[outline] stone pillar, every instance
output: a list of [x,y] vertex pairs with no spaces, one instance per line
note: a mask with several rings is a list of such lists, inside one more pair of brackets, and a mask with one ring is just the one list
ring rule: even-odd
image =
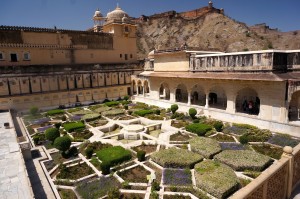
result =
[[289,146],[285,146],[283,149],[283,153],[281,157],[281,158],[285,158],[289,159],[288,168],[287,184],[286,187],[286,198],[290,198],[292,192],[293,186],[293,175],[294,169],[293,167],[294,163],[293,148]]
[[205,108],[209,108],[209,94],[207,92],[205,98],[206,96],[206,99]]
[[175,97],[175,93],[173,91],[172,93],[170,89],[170,102],[176,102]]
[[191,93],[192,92],[188,91],[188,105],[191,105]]
[[236,111],[236,95],[234,94],[235,93],[229,92],[227,94],[227,103],[226,112],[234,114]]
[[143,85],[142,89],[142,93],[144,97],[145,95],[145,87]]

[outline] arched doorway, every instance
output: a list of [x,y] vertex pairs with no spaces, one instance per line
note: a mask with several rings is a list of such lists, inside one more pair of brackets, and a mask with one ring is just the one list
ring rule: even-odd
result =
[[297,91],[293,93],[291,99],[289,106],[288,115],[289,121],[300,121],[300,91]]
[[176,89],[175,94],[175,98],[176,102],[178,102],[187,103],[188,101],[188,94],[186,86],[183,84],[179,84]]
[[144,83],[144,89],[145,95],[149,94],[150,92],[149,84],[147,80],[145,80]]
[[260,98],[259,98],[257,93],[254,89],[248,88],[243,88],[245,89],[241,89],[237,94],[236,99],[236,112],[239,112],[254,115],[258,115],[260,111]]
[[135,80],[133,80],[132,83],[132,89],[133,95],[136,95],[137,93],[137,89]]
[[141,81],[139,79],[138,84],[138,95],[144,94],[143,93],[143,86]]
[[196,105],[205,106],[206,96],[205,98],[205,93],[202,87],[198,85],[196,85],[192,88],[191,95],[191,104]]
[[209,107],[221,109],[225,110],[227,107],[227,97],[225,92],[224,89],[218,86],[211,88],[208,96],[209,98]]
[[165,100],[170,100],[170,90],[168,84],[164,83],[163,82],[160,86],[159,91],[159,98]]

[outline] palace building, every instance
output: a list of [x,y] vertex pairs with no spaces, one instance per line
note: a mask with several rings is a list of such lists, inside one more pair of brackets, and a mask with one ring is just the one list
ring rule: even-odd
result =
[[86,31],[65,30],[56,28],[52,29],[26,27],[0,26],[0,109],[18,109],[16,110],[28,109],[33,106],[44,107],[56,107],[60,105],[73,105],[77,103],[89,103],[106,99],[116,99],[122,97],[131,93],[130,86],[132,75],[141,71],[141,64],[137,62],[136,37],[136,26],[127,13],[126,14],[118,5],[116,9],[108,13],[105,18],[98,9],[93,16],[94,24],[94,28]]
[[271,50],[228,53],[199,51],[189,51],[185,45],[184,49],[180,49],[155,51],[150,52],[147,60],[145,64],[145,71],[138,75],[133,76],[132,83],[133,91],[135,100],[144,102],[151,104],[169,108],[171,104],[178,104],[181,111],[187,112],[192,107],[197,109],[199,114],[203,114],[207,116],[227,122],[246,123],[279,132],[288,133],[299,137],[300,127],[300,50],[281,51],[279,50]]

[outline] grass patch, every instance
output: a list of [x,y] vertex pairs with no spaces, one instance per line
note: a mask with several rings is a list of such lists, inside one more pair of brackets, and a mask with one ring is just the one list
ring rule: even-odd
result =
[[235,142],[235,140],[232,136],[226,135],[218,134],[215,136],[211,137],[211,138],[216,140],[220,142]]
[[220,152],[221,152],[221,148],[218,142],[217,141],[210,138],[202,137],[195,137],[190,140],[191,150],[202,155],[206,158],[211,158],[216,154]]
[[239,181],[236,175],[233,170],[229,167],[227,166],[214,161],[209,160],[201,162],[195,165],[195,175],[197,187],[201,189],[218,198],[224,198],[228,196],[234,192],[239,188]]
[[128,150],[127,150],[120,146],[112,146],[114,147],[109,147],[101,150],[96,153],[98,158],[103,162],[107,162],[111,164],[111,165],[115,165],[131,159],[131,152]]
[[270,157],[248,150],[226,150],[215,156],[214,159],[223,163],[229,166],[235,170],[238,171],[249,170],[262,171],[272,163],[272,161]]
[[283,152],[283,149],[278,147],[271,146],[271,145],[264,144],[262,145],[252,145],[252,147],[255,151],[264,155],[266,155],[270,157],[278,160],[280,159]]
[[61,198],[62,199],[77,199],[77,197],[73,190],[67,189],[58,189],[59,194]]
[[64,110],[60,109],[53,109],[55,110],[50,110],[46,112],[46,115],[51,116],[60,114],[64,114],[66,112]]
[[72,122],[64,123],[63,126],[64,127],[66,131],[71,132],[77,129],[81,129],[85,128],[85,124],[84,124],[80,121],[78,122]]
[[183,149],[170,148],[168,149],[162,150],[151,155],[151,158],[157,163],[162,166],[166,168],[193,168],[195,164],[203,160],[203,156],[199,154]]
[[191,137],[189,135],[181,133],[182,132],[179,132],[170,136],[170,141],[188,141]]

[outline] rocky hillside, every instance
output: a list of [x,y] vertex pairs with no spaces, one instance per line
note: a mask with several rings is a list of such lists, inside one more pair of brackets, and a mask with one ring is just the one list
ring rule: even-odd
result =
[[196,47],[202,50],[216,50],[230,52],[239,51],[256,50],[276,48],[277,49],[293,49],[300,48],[300,32],[295,31],[287,33],[283,33],[275,30],[263,31],[259,28],[255,27],[250,28],[243,23],[238,22],[222,14],[216,13],[208,13],[203,16],[193,19],[185,19],[179,16],[171,17],[163,17],[149,18],[148,21],[138,23],[138,38],[137,42],[139,59],[145,58],[150,51],[154,49],[161,49],[177,48],[181,46],[185,43],[190,47]]

